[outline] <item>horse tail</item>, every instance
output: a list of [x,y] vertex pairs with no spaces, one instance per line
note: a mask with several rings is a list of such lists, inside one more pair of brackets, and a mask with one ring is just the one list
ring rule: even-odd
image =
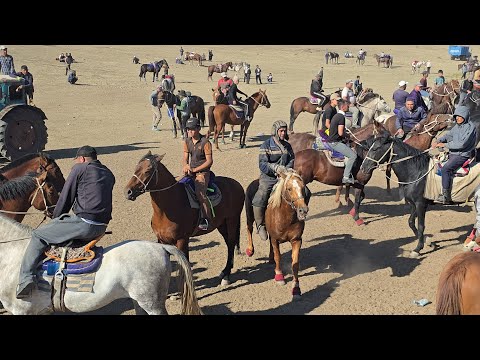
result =
[[143,64],[140,68],[140,75],[139,73],[140,81],[142,76],[144,72]]
[[191,267],[189,262],[183,253],[174,246],[170,245],[163,245],[163,247],[169,254],[174,256],[179,266],[178,267],[179,273],[178,277],[179,291],[181,295],[182,306],[181,315],[201,315],[203,314],[198,304],[198,300],[196,296]]
[[467,270],[464,260],[464,256],[460,256],[470,253],[465,253],[455,257],[447,265],[440,275],[437,292],[436,307],[436,315],[460,315],[462,310],[461,303],[461,292],[462,286]]
[[205,124],[205,106],[203,100],[202,102],[202,106],[200,108],[198,115],[199,119],[201,123],[201,124]]
[[293,125],[295,121],[296,117],[295,116],[294,104],[296,99],[292,101],[290,109],[290,130],[294,129],[293,128]]
[[208,115],[209,129],[207,133],[207,139],[209,139],[211,134],[214,132],[215,126],[214,111],[215,106],[210,106],[208,110]]

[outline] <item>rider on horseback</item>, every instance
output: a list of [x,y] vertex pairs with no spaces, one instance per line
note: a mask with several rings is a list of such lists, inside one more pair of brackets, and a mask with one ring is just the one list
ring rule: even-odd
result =
[[255,220],[260,238],[265,241],[269,238],[265,227],[265,211],[269,197],[273,187],[277,181],[277,175],[285,171],[289,168],[293,169],[295,156],[292,147],[288,142],[287,125],[283,120],[277,120],[272,127],[271,137],[264,142],[260,147],[259,164],[261,172],[259,180],[259,187],[252,201],[253,211]]
[[321,111],[326,103],[327,97],[321,93],[323,92],[322,85],[322,81],[323,73],[322,71],[322,75],[318,74],[314,78],[311,83],[310,90],[310,95],[314,98],[318,100],[318,105],[316,109],[317,111]]
[[244,106],[244,112],[245,120],[249,121],[251,118],[249,111],[248,103],[246,101],[242,101],[238,99],[237,94],[238,93],[242,94],[248,98],[248,95],[241,91],[237,86],[239,82],[239,78],[235,75],[233,78],[233,84],[230,88],[228,92],[228,97],[230,106],[231,105],[235,105],[240,104]]

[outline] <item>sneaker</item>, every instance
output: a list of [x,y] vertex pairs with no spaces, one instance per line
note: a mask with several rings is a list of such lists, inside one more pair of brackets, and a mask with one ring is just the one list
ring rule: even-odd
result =
[[198,227],[199,230],[206,231],[208,230],[208,220],[206,219],[201,219],[199,224]]
[[264,225],[260,225],[258,228],[258,233],[261,239],[264,241],[268,240],[268,234]]
[[354,180],[351,176],[350,178],[343,177],[342,179],[342,183],[345,184],[354,184],[355,181]]
[[16,297],[18,299],[22,299],[30,297],[34,288],[35,288],[35,284],[36,283],[32,282],[30,283],[29,283],[21,289],[20,290],[20,285],[17,286],[17,290]]

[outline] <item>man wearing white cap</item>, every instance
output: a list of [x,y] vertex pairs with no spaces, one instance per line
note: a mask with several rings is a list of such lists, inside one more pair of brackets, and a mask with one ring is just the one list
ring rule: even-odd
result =
[[393,111],[397,115],[399,111],[404,105],[405,107],[406,100],[409,95],[409,94],[406,90],[406,85],[409,83],[403,80],[398,83],[398,89],[394,91],[392,98],[395,104],[395,107]]
[[221,78],[219,79],[217,84],[218,88],[218,90],[222,92],[223,93],[226,98],[227,96],[227,94],[228,88],[232,86],[233,84],[233,80],[230,78],[228,76],[226,72],[222,72],[221,74]]
[[14,61],[12,56],[7,54],[7,47],[3,45],[1,46],[0,47],[0,74],[6,75],[10,75],[15,74]]
[[350,107],[349,107],[348,111],[352,113],[352,128],[357,128],[361,126],[358,123],[359,115],[359,111],[357,107],[356,106],[356,98],[352,89],[354,82],[353,80],[347,80],[344,88],[342,91],[341,95],[342,99],[350,103]]

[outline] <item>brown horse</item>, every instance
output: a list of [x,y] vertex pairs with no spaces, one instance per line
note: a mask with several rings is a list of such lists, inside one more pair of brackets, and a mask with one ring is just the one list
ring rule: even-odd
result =
[[[316,109],[319,105],[310,103],[310,97],[298,97],[292,101],[290,108],[290,119],[289,130],[292,134],[293,130],[294,132],[293,127],[294,123],[299,114],[305,111],[312,114],[316,114],[316,115],[313,121],[313,127],[315,130],[315,122],[319,123],[318,122],[319,113]],[[330,102],[330,95],[326,95],[327,97],[325,104],[323,107],[324,109]],[[341,90],[334,92],[340,95]]]
[[[46,172],[39,174],[32,173],[7,181],[0,186],[0,213],[6,217],[8,217],[18,222],[22,222],[26,215],[43,215],[51,217],[52,214],[50,210],[58,201],[59,195],[52,183],[50,183],[48,178],[49,174]],[[31,206],[40,211],[39,213],[33,213],[27,212]]]
[[225,64],[221,64],[220,66],[215,65],[211,65],[207,67],[208,75],[207,80],[212,80],[213,82],[212,76],[214,72],[219,73],[225,72],[230,69],[233,69],[233,64],[230,60],[230,62],[226,62]]
[[30,172],[38,173],[45,172],[49,173],[49,180],[55,187],[58,192],[61,192],[65,183],[65,179],[61,170],[53,158],[49,155],[40,151],[40,153],[28,154],[13,161],[0,169],[0,175],[9,180],[25,175]]
[[215,177],[215,182],[222,194],[222,200],[212,211],[215,215],[207,231],[196,230],[199,219],[199,209],[192,209],[184,185],[179,183],[161,162],[164,155],[154,155],[149,151],[139,162],[136,166],[133,177],[129,180],[125,188],[125,195],[128,200],[134,201],[137,197],[146,192],[150,193],[153,212],[151,223],[152,228],[159,242],[174,245],[185,254],[188,260],[189,252],[189,239],[193,236],[203,235],[217,229],[223,237],[227,245],[228,255],[226,265],[220,274],[221,285],[226,285],[230,283],[230,276],[234,260],[234,248],[239,249],[240,227],[240,219],[245,197],[244,190],[240,183],[229,177]]
[[438,86],[431,91],[432,107],[430,112],[433,114],[454,114],[454,103],[455,99],[459,93],[460,87],[459,80],[454,79],[449,82]]
[[[295,159],[294,168],[302,177],[305,183],[308,184],[314,180],[329,185],[337,186],[336,201],[338,203],[342,184],[343,172],[344,168],[333,166],[327,158],[323,151],[311,149],[304,149],[295,154]],[[379,123],[375,122],[357,130],[350,138],[355,141],[353,147],[357,154],[357,159],[352,170],[352,174],[356,180],[355,184],[351,185],[355,188],[355,199],[354,206],[349,213],[353,218],[357,225],[361,225],[365,222],[359,217],[359,207],[361,202],[365,196],[363,189],[370,179],[373,173],[367,174],[363,173],[360,169],[364,154],[369,149],[362,146],[360,142],[374,135],[386,132],[385,128]],[[347,205],[349,202],[349,194],[347,190],[346,195]]]
[[[220,90],[217,88],[212,88],[212,98],[215,105],[222,104],[228,105],[228,100],[225,96],[220,97]],[[229,136],[231,141],[233,141],[234,135],[234,125],[230,125],[231,127],[230,135]],[[225,126],[224,126],[221,131],[222,131],[222,141],[224,145],[226,144],[224,138],[224,136]],[[209,114],[211,111],[213,115],[213,112],[214,106],[210,106],[208,110]],[[221,99],[221,101],[218,100]]]
[[194,61],[198,61],[198,66],[202,66],[202,61],[204,60],[200,54],[196,53],[192,53],[186,52],[185,59],[189,61],[192,66]]
[[[292,169],[281,174],[278,182],[269,199],[265,214],[265,224],[270,240],[270,248],[269,263],[275,262],[275,274],[274,279],[277,284],[285,285],[284,277],[280,265],[281,259],[279,244],[289,241],[292,247],[292,269],[293,277],[292,294],[294,298],[298,298],[301,294],[298,277],[299,263],[299,255],[305,223],[305,219],[308,212],[308,202],[306,199],[305,184],[299,174]],[[254,219],[253,208],[251,203],[259,185],[258,179],[250,183],[246,190],[245,207],[247,223],[247,229],[248,245],[246,251],[248,256],[254,255],[254,247],[252,237]]]
[[449,261],[441,272],[437,289],[436,300],[436,315],[480,315],[480,255],[475,252],[463,252],[455,256]]
[[216,105],[212,111],[209,110],[209,130],[207,136],[210,137],[211,132],[214,132],[214,141],[217,149],[219,150],[218,141],[219,132],[224,128],[225,124],[237,125],[241,125],[240,134],[240,148],[246,148],[246,135],[250,122],[253,121],[253,117],[255,112],[259,106],[264,106],[269,109],[271,105],[266,94],[266,90],[261,91],[261,89],[249,97],[245,101],[247,102],[251,117],[250,121],[246,121],[244,117],[238,118],[234,111],[230,106],[222,104]]
[[373,56],[376,60],[377,61],[377,65],[380,66],[381,62],[386,68],[391,68],[393,64],[393,58],[391,55],[388,57],[382,57],[378,54],[374,54]]

